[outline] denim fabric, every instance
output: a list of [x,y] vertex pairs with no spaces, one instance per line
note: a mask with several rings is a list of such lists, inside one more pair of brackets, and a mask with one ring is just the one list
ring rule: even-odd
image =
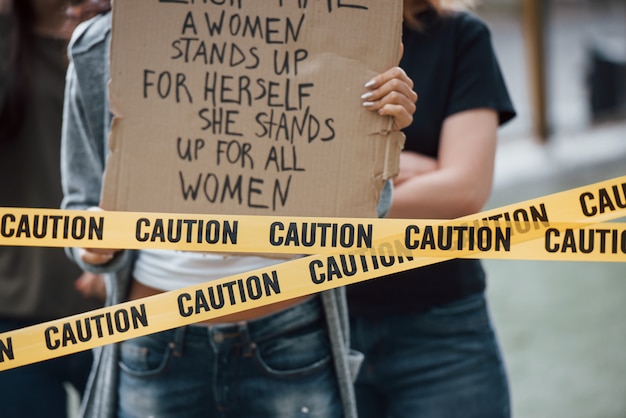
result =
[[384,218],[390,210],[392,202],[393,196],[393,181],[389,179],[385,181],[385,182],[380,194],[379,199],[377,206],[377,214],[379,218]]
[[280,312],[249,322],[208,326],[198,325],[179,328],[127,341],[122,343],[120,364],[119,417],[166,417],[273,418],[330,418],[342,416],[342,405],[332,361],[329,342],[319,297],[315,297],[304,303]]
[[365,360],[356,382],[356,392],[359,418],[508,418],[510,414],[509,394],[506,374],[495,334],[491,325],[484,295],[480,293],[420,314],[389,316],[379,319],[351,318],[352,346],[365,354]]
[[[0,372],[0,416],[8,418],[25,418],[32,417],[67,418],[67,393],[64,384],[71,384],[82,395],[86,384],[93,358],[91,351],[85,351],[49,360]],[[0,333],[32,325],[36,323],[4,319],[0,319]]]

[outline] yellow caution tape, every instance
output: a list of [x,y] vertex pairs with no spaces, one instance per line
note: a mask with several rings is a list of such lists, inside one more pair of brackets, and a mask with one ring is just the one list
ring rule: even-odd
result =
[[626,175],[590,185],[452,220],[419,220],[236,216],[119,212],[72,211],[45,209],[0,208],[0,246],[32,246],[179,250],[238,253],[314,254],[253,271],[0,334],[0,371],[73,353],[298,297],[454,258],[486,258],[626,262],[626,223],[611,222],[626,216]]

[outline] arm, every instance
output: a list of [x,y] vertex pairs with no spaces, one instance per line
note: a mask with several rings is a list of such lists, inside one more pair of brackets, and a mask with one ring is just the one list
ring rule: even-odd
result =
[[78,210],[84,210],[98,206],[102,184],[102,176],[105,158],[104,151],[104,135],[94,128],[90,114],[90,109],[86,107],[84,89],[81,85],[74,62],[70,61],[67,71],[64,104],[61,152],[61,165],[62,185],[64,197],[61,205],[63,209]]
[[[62,133],[61,164],[62,183],[64,196],[61,208],[83,210],[98,207],[102,185],[102,178],[106,156],[106,135],[103,125],[106,91],[105,77],[88,78],[95,73],[92,68],[83,68],[82,78],[71,55],[71,60],[67,72],[64,105],[64,120]],[[68,250],[68,254],[85,270],[99,272],[119,268],[125,261],[125,257],[114,257],[118,250],[95,249],[94,250],[75,248]],[[94,48],[92,54],[103,53],[100,49]],[[103,265],[102,269],[92,267]]]
[[[413,175],[395,188],[392,206],[388,216],[395,218],[452,219],[480,211],[489,197],[492,185],[498,125],[498,119],[495,111],[488,109],[473,109],[453,114],[444,120],[440,141],[439,156],[431,171],[423,174]],[[402,172],[412,167],[401,168]]]
[[394,179],[393,183],[396,188],[403,183],[418,175],[426,174],[437,169],[438,167],[438,162],[436,159],[413,151],[405,150],[400,154],[399,173]]

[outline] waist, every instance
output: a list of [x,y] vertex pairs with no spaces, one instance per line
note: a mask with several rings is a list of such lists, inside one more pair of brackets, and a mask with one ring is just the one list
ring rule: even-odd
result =
[[469,259],[454,259],[451,260],[393,274],[389,276],[351,285],[346,288],[351,315],[371,317],[424,312],[438,306],[444,305],[484,291],[486,287],[485,273],[479,260]]
[[[255,308],[209,320],[199,322],[198,324],[210,325],[224,323],[231,323],[259,319],[265,316],[277,313],[299,305],[313,297],[310,296],[305,296],[271,304]],[[130,288],[129,299],[134,300],[163,293],[163,291],[147,286],[133,279]]]
[[230,323],[198,324],[181,327],[169,331],[180,337],[203,340],[208,337],[217,343],[235,343],[240,340],[257,341],[257,342],[273,338],[277,336],[310,326],[324,326],[321,299],[317,296],[312,296],[303,302],[293,306],[258,318]]

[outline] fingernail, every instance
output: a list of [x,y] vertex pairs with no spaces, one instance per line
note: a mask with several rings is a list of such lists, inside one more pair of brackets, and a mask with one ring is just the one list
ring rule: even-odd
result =
[[371,102],[367,101],[362,103],[362,105],[365,107],[370,107],[374,106],[374,102]]
[[375,79],[372,79],[365,84],[365,88],[369,88],[374,86],[376,82]]
[[365,100],[368,99],[373,96],[373,93],[371,92],[367,92],[361,95],[361,99]]

